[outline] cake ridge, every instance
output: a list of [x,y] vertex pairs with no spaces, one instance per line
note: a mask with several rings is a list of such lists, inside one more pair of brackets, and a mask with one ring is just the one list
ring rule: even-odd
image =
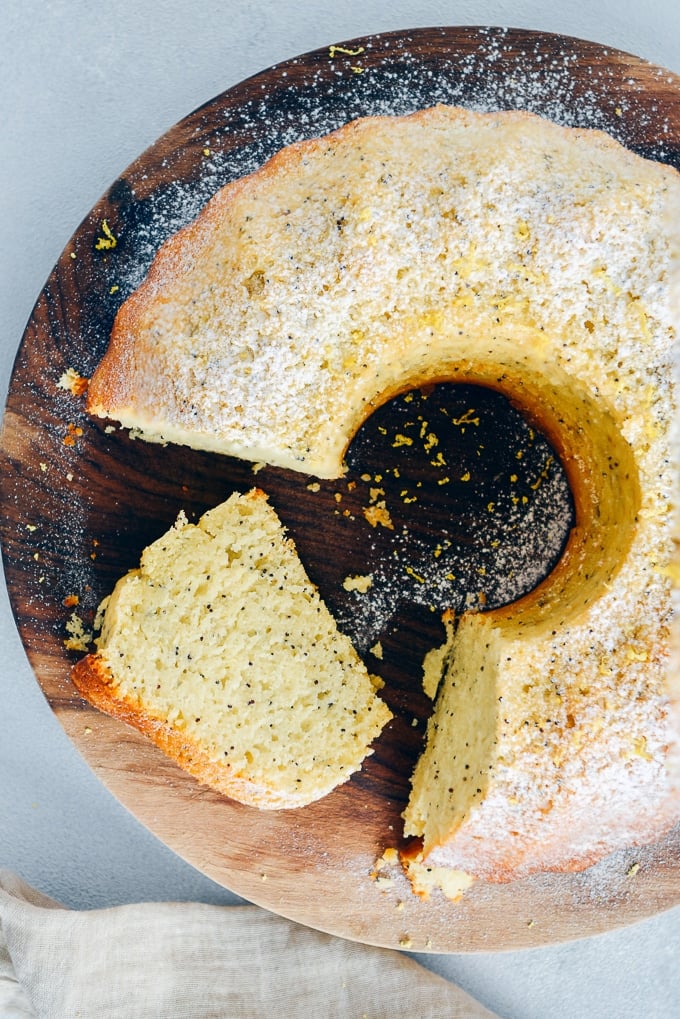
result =
[[[285,148],[258,171],[220,190],[195,221],[163,245],[144,283],[118,312],[107,353],[89,385],[89,412],[114,419],[149,439],[183,443],[326,478],[341,477],[347,444],[373,408],[406,389],[443,380],[473,382],[501,389],[544,431],[560,454],[575,498],[576,523],[559,566],[536,590],[510,607],[466,619],[453,641],[477,632],[498,649],[499,661],[477,662],[495,676],[494,710],[484,721],[486,770],[478,797],[439,834],[426,833],[442,811],[424,809],[419,783],[431,753],[445,759],[433,734],[415,776],[406,832],[424,839],[424,855],[499,881],[544,869],[579,869],[623,842],[652,840],[680,817],[677,637],[678,373],[680,175],[670,167],[644,160],[598,130],[565,128],[520,110],[486,113],[439,106],[406,116],[356,120],[330,135]],[[461,665],[454,653],[444,681]]]

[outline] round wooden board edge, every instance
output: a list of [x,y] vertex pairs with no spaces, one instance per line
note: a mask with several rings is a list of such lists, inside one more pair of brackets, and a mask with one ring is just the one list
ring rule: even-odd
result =
[[[48,700],[65,729],[78,748],[79,738],[77,731],[66,718],[72,714],[71,710],[64,711],[63,685],[59,684],[60,692],[57,696],[50,692],[50,684],[41,682],[41,676],[51,673],[54,665],[53,661],[46,669],[40,653],[34,653],[29,640],[24,641],[37,678]],[[581,42],[591,53],[597,50],[597,44],[572,39],[566,36],[554,36],[547,33],[535,32],[523,32],[519,30],[503,30],[484,28],[466,27],[462,30],[468,40],[477,32],[494,32],[503,33],[505,37],[518,41],[523,37],[533,43],[549,40],[563,46],[578,46]],[[395,42],[399,39],[405,39],[412,42],[414,37],[418,35],[422,38],[436,36],[449,38],[453,28],[447,29],[433,28],[429,29],[415,29],[405,32],[382,33],[378,35],[351,40],[346,43],[335,44],[336,49],[355,49],[371,40]],[[247,90],[250,83],[261,80],[269,73],[275,70],[279,75],[284,67],[298,70],[308,62],[318,64],[327,53],[327,49],[319,49],[292,59],[260,73],[228,90],[224,95],[235,96],[239,90]],[[110,771],[100,763],[91,765],[107,787],[126,805],[135,800],[135,778],[131,778],[132,772],[126,772],[122,783],[112,780]],[[629,59],[638,71],[643,75],[651,75],[653,80],[659,69],[631,55],[621,53],[610,48],[603,48],[608,56],[621,60]],[[525,943],[508,947],[534,947],[546,943],[534,920],[532,927],[526,927],[530,934]],[[660,905],[653,895],[650,900],[650,912],[636,910],[632,918],[623,922],[634,922],[675,904]],[[178,850],[173,844],[173,834],[171,830],[163,840],[173,849],[195,866],[198,865],[191,858],[191,846],[186,852],[182,846]],[[328,929],[332,933],[347,937],[352,937],[351,933],[330,929],[320,918],[315,921],[300,920],[320,929]],[[220,866],[207,863],[199,867],[220,883]],[[365,940],[388,947],[405,947],[401,942],[395,944],[393,939],[382,939],[374,941],[367,937],[355,938],[355,940]],[[456,948],[445,947],[440,951],[489,950],[488,943],[472,949],[467,949],[456,942]],[[253,889],[253,894],[248,896],[253,901],[257,901],[266,908],[273,908]],[[206,107],[218,103],[221,97],[217,97],[180,123],[185,123]],[[154,832],[153,819],[150,813],[146,821],[142,815],[139,819]],[[567,940],[573,937],[583,936],[583,933],[569,933],[565,938],[551,937],[549,941],[558,940]],[[23,640],[26,634],[18,618],[17,622]],[[180,126],[177,125],[162,137],[167,138]],[[605,918],[602,929],[609,929]],[[277,911],[287,916],[282,906]],[[69,707],[75,707],[76,699],[73,699]],[[14,599],[11,592],[10,597],[14,611]],[[82,707],[75,709],[83,716]],[[492,950],[502,950],[502,947],[494,946]],[[132,813],[138,816],[135,810],[128,806]],[[12,587],[8,576],[8,590]],[[672,845],[677,850],[677,839]],[[148,150],[153,151],[158,142]],[[145,160],[142,155],[137,162]],[[417,950],[428,950],[426,946]],[[238,889],[229,884],[234,890],[238,892]],[[300,919],[292,915],[291,919]],[[472,902],[472,895],[468,901]],[[521,891],[518,886],[517,893]],[[532,920],[527,920],[528,925]],[[65,250],[69,249],[70,243]],[[130,784],[128,789],[128,779]]]

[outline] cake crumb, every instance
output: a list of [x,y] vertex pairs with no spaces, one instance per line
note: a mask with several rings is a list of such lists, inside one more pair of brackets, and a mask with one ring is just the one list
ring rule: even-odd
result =
[[363,514],[368,523],[375,528],[378,524],[388,529],[394,530],[394,526],[390,514],[385,505],[384,500],[375,505],[363,508]]
[[388,887],[393,884],[393,878],[384,872],[392,867],[399,866],[399,854],[396,848],[389,847],[384,850],[382,855],[375,860],[373,867],[369,875],[372,880],[379,886]]
[[356,591],[362,593],[366,593],[372,586],[373,582],[373,578],[371,574],[366,575],[361,575],[347,576],[343,582],[343,587],[347,592]]
[[410,882],[413,893],[422,900],[428,901],[433,891],[439,890],[446,899],[452,902],[458,902],[474,883],[475,879],[472,874],[454,868],[431,866],[423,862],[421,853],[411,857],[405,855],[402,861],[403,868]]
[[92,641],[93,637],[93,633],[85,628],[83,621],[78,614],[74,611],[65,625],[66,630],[69,635],[63,642],[66,649],[74,651],[87,652]]
[[83,435],[83,428],[70,422],[67,427],[67,431],[62,441],[65,446],[72,447],[76,446],[76,440]]
[[75,396],[80,396],[84,394],[89,384],[89,380],[81,375],[73,367],[68,367],[62,374],[57,383],[57,387],[70,392]]

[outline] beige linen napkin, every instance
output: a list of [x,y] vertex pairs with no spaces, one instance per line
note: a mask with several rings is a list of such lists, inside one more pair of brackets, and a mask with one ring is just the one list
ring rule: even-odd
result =
[[222,907],[196,903],[147,903],[87,911],[69,910],[31,888],[9,871],[0,871],[0,1016],[4,1019],[251,1019],[312,1019],[317,1016],[339,1019],[480,1019],[493,1015],[459,989],[399,952],[363,946],[307,929],[253,906]]

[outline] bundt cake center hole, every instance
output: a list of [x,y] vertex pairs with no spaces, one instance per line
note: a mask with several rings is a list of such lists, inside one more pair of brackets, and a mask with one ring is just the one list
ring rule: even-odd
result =
[[[347,484],[371,529],[367,546],[366,573],[372,577],[370,589],[352,600],[352,610],[363,616],[368,639],[379,629],[380,615],[387,618],[401,603],[417,604],[437,611],[491,610],[512,603],[536,588],[550,573],[561,557],[574,521],[574,505],[566,473],[551,443],[499,392],[479,385],[440,383],[427,388],[407,392],[378,408],[357,432],[347,452]],[[351,629],[358,630],[356,616]]]

